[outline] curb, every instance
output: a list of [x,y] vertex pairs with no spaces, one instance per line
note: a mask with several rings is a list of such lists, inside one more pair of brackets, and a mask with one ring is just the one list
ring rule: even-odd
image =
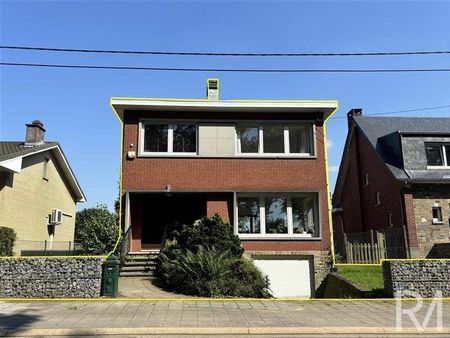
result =
[[420,331],[413,327],[407,327],[397,331],[397,327],[142,327],[140,328],[62,328],[58,329],[48,328],[22,329],[6,329],[0,330],[0,336],[5,337],[10,337],[19,336],[23,337],[50,336],[84,336],[107,335],[252,335],[268,335],[317,334],[402,334],[419,335],[428,334],[443,335],[448,336],[450,333],[450,327],[446,327],[439,330],[433,327]]

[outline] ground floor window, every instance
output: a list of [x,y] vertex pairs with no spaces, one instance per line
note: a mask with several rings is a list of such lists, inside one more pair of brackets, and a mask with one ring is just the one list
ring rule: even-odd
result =
[[320,237],[318,213],[318,193],[299,193],[293,194],[275,193],[253,194],[237,193],[235,206],[236,212],[236,232],[243,237],[269,237],[273,236],[288,237]]

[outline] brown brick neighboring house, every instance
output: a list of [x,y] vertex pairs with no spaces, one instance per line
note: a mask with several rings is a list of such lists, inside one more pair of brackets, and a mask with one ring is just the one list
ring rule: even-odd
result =
[[437,243],[450,243],[450,118],[371,117],[364,117],[360,109],[354,109],[348,113],[349,130],[333,197],[333,224],[335,241],[337,252],[344,256],[343,241],[343,233],[349,234],[348,237],[355,238],[355,233],[366,233],[372,229],[387,234],[388,258],[422,258],[439,256]]
[[[177,99],[111,98],[111,105],[123,123],[122,186],[125,214],[125,228],[130,234],[130,251],[135,252],[159,250],[166,227],[175,224],[189,224],[203,216],[218,213],[234,227],[246,250],[269,276],[278,296],[291,295],[309,296],[313,294],[327,272],[330,252],[329,212],[327,190],[324,129],[324,121],[337,107],[337,101],[222,101],[213,99],[193,100]],[[212,88],[208,88],[209,97],[218,97],[211,94]]]
[[35,121],[31,124],[27,124],[26,141],[0,141],[0,226],[4,226],[14,229],[18,235],[14,249],[15,255],[38,255],[49,252],[64,254],[73,249],[76,203],[85,201],[85,197],[61,148],[57,142],[44,142],[44,135],[45,131],[40,121]]

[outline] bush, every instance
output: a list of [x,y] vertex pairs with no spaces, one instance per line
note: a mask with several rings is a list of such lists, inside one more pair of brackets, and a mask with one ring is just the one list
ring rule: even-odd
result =
[[178,231],[174,231],[166,242],[159,259],[156,274],[163,287],[175,292],[206,297],[222,297],[226,296],[243,297],[270,297],[268,277],[263,276],[251,260],[242,256],[244,251],[238,238],[233,232],[232,226],[226,224],[220,216],[216,214],[212,217],[205,217],[191,225],[185,225]]
[[104,205],[98,205],[97,207],[84,209],[76,213],[75,230],[75,242],[80,245],[83,254],[99,255],[106,254],[113,250],[118,236],[118,227],[115,214],[108,211],[107,207]]
[[6,227],[0,226],[0,256],[12,256],[14,255],[13,250],[15,241],[17,236],[16,233],[13,229]]

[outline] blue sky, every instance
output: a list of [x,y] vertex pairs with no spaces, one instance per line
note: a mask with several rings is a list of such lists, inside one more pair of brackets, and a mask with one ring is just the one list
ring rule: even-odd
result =
[[[423,50],[450,50],[450,2],[414,1],[383,2],[377,1],[324,2],[318,1],[245,1],[25,1],[1,1],[1,44],[71,48],[222,52],[345,52]],[[81,208],[103,203],[111,207],[117,194],[119,171],[120,125],[107,104],[110,96],[186,97],[204,97],[206,77],[221,78],[221,99],[336,99],[340,101],[340,109],[335,116],[344,116],[350,108],[362,108],[366,114],[434,106],[450,105],[450,73],[308,74],[198,73],[94,70],[0,67],[0,140],[23,140],[25,124],[34,119],[42,119],[47,130],[46,139],[60,142],[88,198]],[[1,62],[28,62],[170,67],[275,68],[449,68],[450,56],[314,58],[246,58],[102,55],[32,52],[0,50]],[[329,154],[333,186],[347,130],[346,119],[335,119],[328,122]],[[414,116],[450,116],[450,108],[410,113]]]

